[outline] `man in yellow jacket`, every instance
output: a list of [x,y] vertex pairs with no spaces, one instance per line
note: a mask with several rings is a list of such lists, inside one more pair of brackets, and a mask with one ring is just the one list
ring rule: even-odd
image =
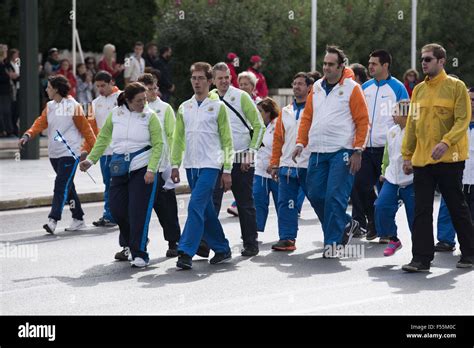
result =
[[428,44],[423,47],[421,53],[421,64],[426,77],[424,81],[415,87],[412,97],[406,131],[402,144],[403,168],[406,174],[414,172],[415,212],[412,240],[412,261],[401,268],[408,272],[430,271],[430,263],[434,257],[434,243],[432,221],[434,193],[437,184],[446,202],[458,237],[462,256],[456,267],[463,268],[472,267],[474,256],[474,228],[471,221],[469,209],[462,191],[462,177],[465,161],[468,157],[468,142],[467,131],[471,117],[470,101],[465,84],[459,80],[448,76],[443,68],[446,62],[446,50],[438,44]]

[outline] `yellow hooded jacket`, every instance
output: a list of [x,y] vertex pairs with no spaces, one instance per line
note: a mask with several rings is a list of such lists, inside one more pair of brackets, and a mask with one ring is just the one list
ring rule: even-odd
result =
[[[411,101],[405,135],[402,144],[402,155],[404,160],[411,160],[413,166],[423,167],[429,164],[458,162],[468,159],[468,140],[467,131],[471,118],[471,109],[469,96],[465,85],[462,81],[448,76],[444,70],[433,79],[427,78],[414,89]],[[449,148],[440,160],[434,160],[431,156],[433,148],[440,142],[447,144]]]

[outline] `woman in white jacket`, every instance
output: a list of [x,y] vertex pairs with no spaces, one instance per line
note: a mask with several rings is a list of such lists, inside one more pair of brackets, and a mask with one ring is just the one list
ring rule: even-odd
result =
[[266,129],[261,146],[257,153],[256,165],[253,186],[253,192],[256,210],[257,231],[262,232],[264,231],[269,210],[269,201],[270,193],[272,194],[275,207],[278,214],[278,182],[272,179],[271,175],[267,171],[272,154],[273,137],[276,123],[280,110],[277,104],[273,99],[266,97],[256,105],[262,116]]
[[116,259],[122,261],[129,259],[130,253],[133,260],[131,264],[135,267],[146,267],[149,263],[149,256],[147,252],[148,229],[156,193],[158,181],[156,175],[162,157],[163,145],[162,127],[156,114],[150,108],[145,108],[146,100],[146,87],[140,83],[136,82],[129,84],[117,99],[118,106],[113,109],[100,132],[95,145],[87,159],[80,163],[80,170],[85,171],[98,161],[109,145],[114,150],[110,164],[111,178],[110,191],[109,195],[111,212],[120,229],[119,243],[123,250],[115,255]]

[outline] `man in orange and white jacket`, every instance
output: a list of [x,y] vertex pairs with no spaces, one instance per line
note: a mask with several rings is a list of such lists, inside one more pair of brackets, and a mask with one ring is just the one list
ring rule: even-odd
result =
[[358,223],[346,213],[349,198],[354,180],[355,173],[360,169],[361,161],[361,154],[364,149],[369,128],[368,109],[361,87],[351,77],[350,71],[344,67],[345,55],[342,50],[334,46],[327,46],[323,65],[324,77],[314,83],[313,87],[307,98],[306,105],[299,128],[296,143],[296,147],[293,153],[293,161],[301,154],[305,147],[311,152],[307,172],[307,183],[308,197],[318,216],[323,228],[325,250],[322,256],[326,258],[337,256],[342,246],[350,242],[354,232],[358,227]]

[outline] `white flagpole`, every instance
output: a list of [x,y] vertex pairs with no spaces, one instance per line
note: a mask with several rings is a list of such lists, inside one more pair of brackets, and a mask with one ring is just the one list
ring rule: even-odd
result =
[[316,52],[317,25],[317,0],[312,0],[311,17],[311,71],[315,71],[316,69],[316,57],[317,51]]
[[412,0],[412,13],[411,34],[411,67],[412,69],[416,69],[416,44],[417,22],[417,0]]

